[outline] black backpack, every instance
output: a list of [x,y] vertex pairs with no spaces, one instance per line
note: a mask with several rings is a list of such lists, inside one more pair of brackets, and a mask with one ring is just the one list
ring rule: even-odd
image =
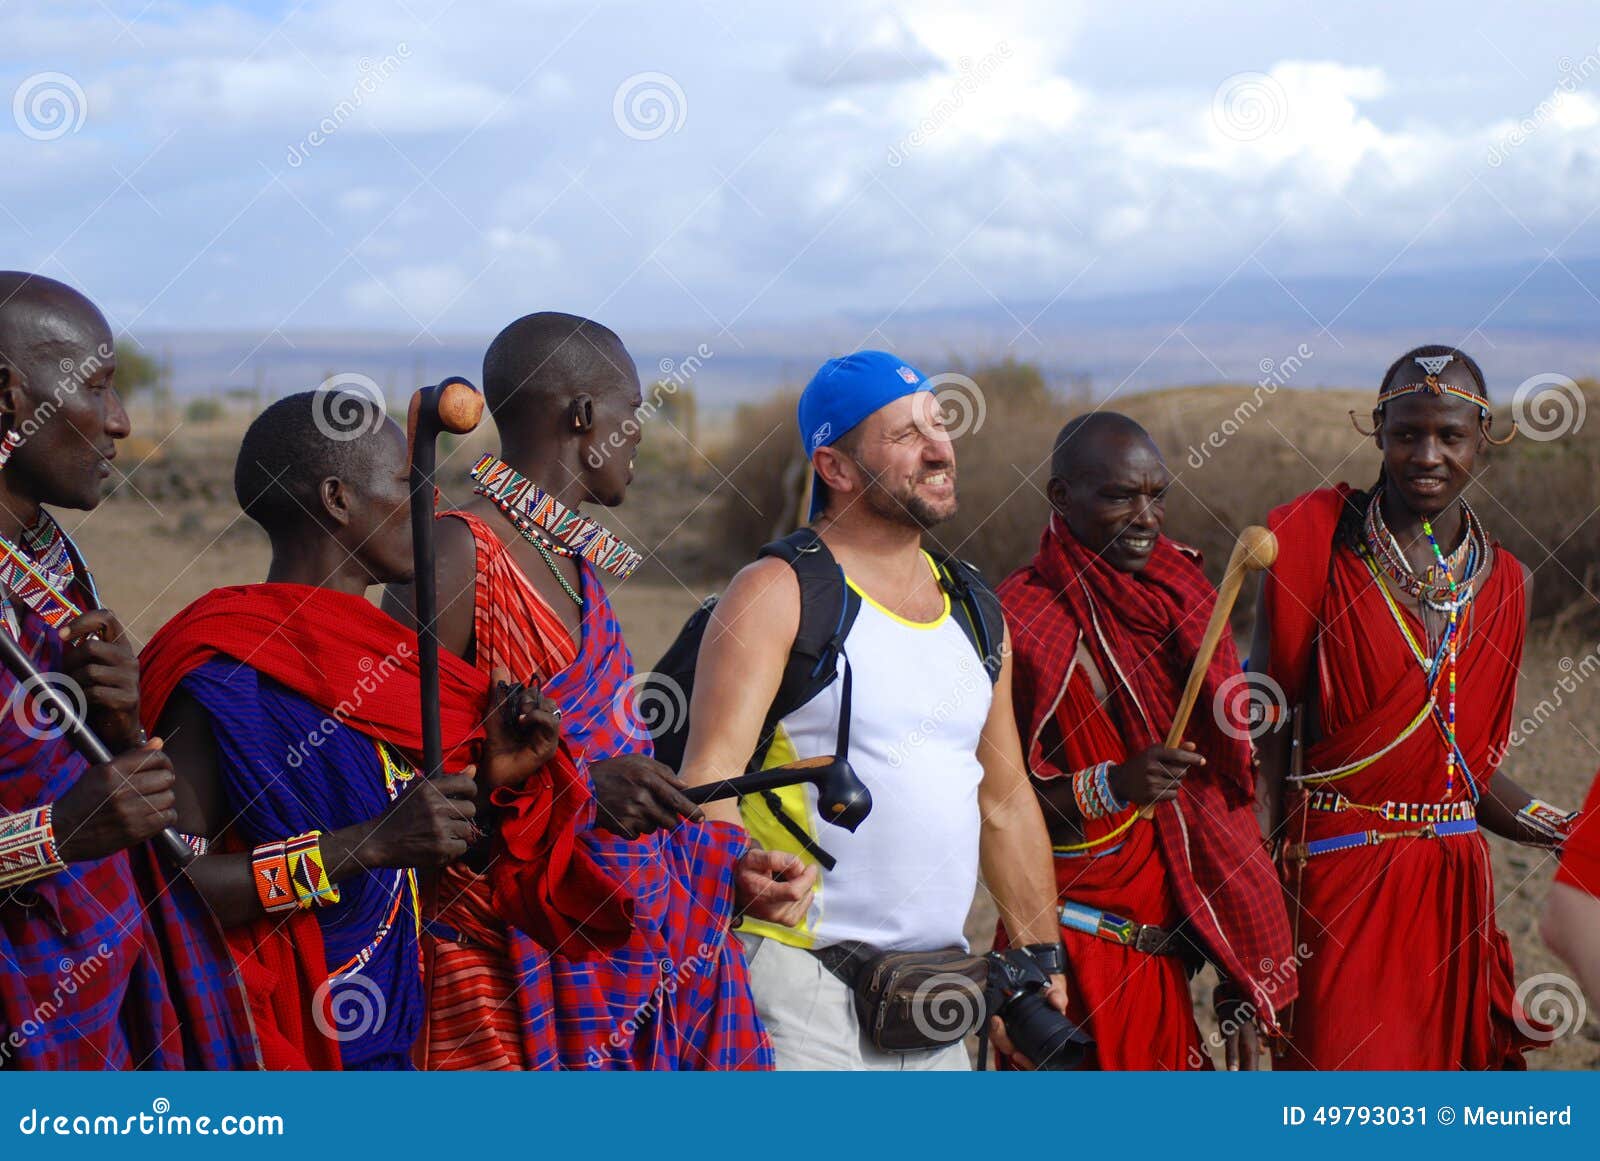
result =
[[[760,769],[781,720],[810,701],[839,677],[839,658],[844,655],[843,645],[861,605],[861,597],[846,583],[843,571],[814,529],[804,528],[763,546],[757,556],[782,558],[793,568],[800,586],[801,610],[797,631],[776,696],[765,717],[758,743],[747,765],[747,772]],[[700,645],[718,598],[712,595],[692,614],[652,671],[642,677],[637,695],[641,704],[681,706],[681,712],[667,715],[653,734],[655,758],[677,771],[681,767],[690,727],[688,711]],[[981,659],[991,684],[999,679],[1005,624],[999,599],[974,566],[955,557],[935,557],[939,581],[951,597],[952,612]],[[833,861],[782,808],[775,793],[763,794],[775,817],[825,869],[832,869]],[[847,759],[850,715],[851,669],[845,656],[837,755]]]

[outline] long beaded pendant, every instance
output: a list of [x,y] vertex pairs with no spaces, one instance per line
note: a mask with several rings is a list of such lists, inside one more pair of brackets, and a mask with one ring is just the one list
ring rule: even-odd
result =
[[1453,790],[1456,759],[1457,628],[1460,602],[1458,587],[1452,572],[1441,551],[1429,521],[1425,519],[1421,523],[1437,562],[1437,568],[1448,582],[1451,598],[1448,609],[1447,635],[1448,639],[1448,686],[1446,784],[1446,802],[1450,799]]

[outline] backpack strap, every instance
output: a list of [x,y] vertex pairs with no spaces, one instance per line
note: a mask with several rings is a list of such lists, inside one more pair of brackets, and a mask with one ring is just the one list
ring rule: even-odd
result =
[[[793,569],[800,587],[800,619],[778,691],[763,722],[761,736],[748,768],[760,769],[770,749],[779,721],[808,702],[834,681],[842,657],[843,669],[840,721],[836,754],[847,759],[852,679],[844,642],[861,607],[861,598],[847,585],[843,571],[814,528],[803,528],[763,546],[757,556],[782,558]],[[763,800],[777,821],[817,863],[830,872],[837,864],[833,856],[818,844],[788,812],[775,792],[763,791]]]
[[941,586],[945,588],[959,612],[957,621],[977,652],[992,684],[998,681],[1003,662],[1005,623],[1003,609],[999,598],[974,565],[953,555],[934,559]]

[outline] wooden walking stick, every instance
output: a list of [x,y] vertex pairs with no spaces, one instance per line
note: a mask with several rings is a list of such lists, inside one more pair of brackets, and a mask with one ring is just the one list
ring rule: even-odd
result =
[[[438,615],[436,561],[434,545],[436,441],[442,430],[463,435],[477,428],[485,404],[482,395],[465,379],[453,377],[415,392],[408,408],[407,431],[410,467],[409,478],[414,570],[413,586],[419,655],[423,777],[431,779],[442,771],[443,759],[440,713],[440,671],[436,623]],[[428,1068],[431,1049],[431,1016],[425,1018],[412,1052],[419,1068]],[[423,914],[432,911],[436,904],[437,880],[430,875],[422,888],[425,895]],[[423,941],[424,977],[432,978],[434,957],[433,940]]]
[[468,380],[452,377],[414,392],[408,411],[407,431],[410,454],[410,508],[413,542],[415,610],[418,637],[421,692],[420,703],[424,778],[438,776],[443,763],[440,717],[440,670],[436,630],[437,612],[436,560],[434,547],[436,440],[442,431],[465,435],[475,429],[482,416],[484,398]]
[[[75,705],[40,673],[19,643],[0,627],[0,661],[19,683],[18,696],[25,690],[31,690],[45,712],[52,716],[75,749],[92,765],[103,765],[112,761],[113,757],[108,748],[79,714]],[[157,843],[179,869],[187,866],[196,855],[172,827],[167,827],[156,838]]]
[[[1240,593],[1245,573],[1268,569],[1276,559],[1278,546],[1275,534],[1261,526],[1248,526],[1241,532],[1229,559],[1214,608],[1190,671],[1183,694],[1164,743],[1169,750],[1180,746],[1216,649],[1228,624],[1232,609]],[[1155,803],[1142,808],[1140,817],[1149,818],[1153,812]]]

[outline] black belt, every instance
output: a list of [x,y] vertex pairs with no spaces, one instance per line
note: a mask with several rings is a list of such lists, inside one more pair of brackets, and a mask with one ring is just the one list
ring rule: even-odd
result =
[[843,942],[825,947],[808,949],[811,954],[822,963],[825,968],[848,987],[854,989],[861,970],[877,953],[872,947],[859,942]]

